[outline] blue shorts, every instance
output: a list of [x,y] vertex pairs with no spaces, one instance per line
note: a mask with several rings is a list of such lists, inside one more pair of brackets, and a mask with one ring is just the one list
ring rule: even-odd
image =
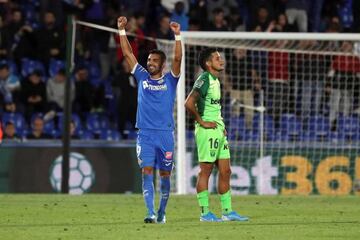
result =
[[137,152],[138,163],[140,168],[147,167],[152,167],[160,170],[167,171],[172,171],[174,164],[173,160],[174,150],[174,136],[173,131],[152,130],[146,129],[142,129],[138,131],[137,144],[136,148]]

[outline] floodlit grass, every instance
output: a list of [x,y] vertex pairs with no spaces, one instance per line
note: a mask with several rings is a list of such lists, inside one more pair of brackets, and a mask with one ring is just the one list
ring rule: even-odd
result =
[[[145,209],[141,195],[125,195],[93,194],[80,196],[27,194],[23,195],[11,194],[9,195],[0,195],[0,239],[48,239],[144,239],[221,239],[225,240],[232,239],[360,239],[360,198],[355,196],[339,197],[313,196],[308,197],[262,196],[233,197],[233,208],[243,215],[250,216],[250,221],[245,223],[238,222],[204,223],[199,222],[199,211],[195,196],[171,196],[167,212],[167,218],[168,222],[164,225],[158,224],[143,224]],[[210,202],[212,210],[219,215],[220,211],[219,199],[214,195]]]

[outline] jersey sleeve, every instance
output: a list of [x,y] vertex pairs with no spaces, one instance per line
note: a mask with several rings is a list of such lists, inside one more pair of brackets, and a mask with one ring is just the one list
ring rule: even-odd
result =
[[132,71],[131,70],[131,74],[133,74],[135,78],[138,83],[146,79],[149,75],[148,71],[143,67],[139,64],[137,63],[134,67]]
[[169,73],[168,71],[165,75],[165,78],[169,81],[169,85],[170,84],[175,87],[176,87],[177,84],[179,80],[180,76],[180,74],[177,76],[175,76],[172,72],[171,70]]
[[193,86],[193,90],[197,91],[199,93],[201,97],[205,97],[207,93],[209,86],[209,79],[203,76],[201,77],[199,77],[195,82]]

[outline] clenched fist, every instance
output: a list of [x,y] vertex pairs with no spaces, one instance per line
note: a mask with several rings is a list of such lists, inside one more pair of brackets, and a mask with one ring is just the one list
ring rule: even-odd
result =
[[179,35],[180,33],[180,24],[179,24],[176,22],[171,22],[170,25],[171,30],[173,31],[175,35]]
[[125,29],[125,27],[127,23],[127,18],[123,16],[120,16],[118,19],[117,24],[119,29],[121,30]]

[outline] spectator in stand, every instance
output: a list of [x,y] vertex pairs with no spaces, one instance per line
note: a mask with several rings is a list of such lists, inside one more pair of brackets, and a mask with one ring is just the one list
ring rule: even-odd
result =
[[274,6],[275,6],[274,2],[276,1],[276,5],[279,5],[280,2],[276,0],[254,0],[248,1],[250,0],[245,0],[246,2],[247,7],[249,16],[247,21],[246,23],[248,32],[249,31],[254,31],[255,27],[260,23],[258,23],[259,17],[259,10],[263,8],[266,9],[267,17],[269,22],[275,18],[275,13]]
[[[66,76],[65,71],[64,69],[60,69],[55,75],[54,77],[49,79],[47,82],[46,90],[47,92],[47,98],[50,110],[55,111],[62,111],[64,107],[65,88]],[[75,97],[75,86],[74,82],[71,82],[70,97],[71,101],[70,99],[71,104],[74,101]]]
[[4,107],[4,112],[7,113],[17,113],[17,107],[15,103],[11,101],[6,101]]
[[339,17],[341,25],[342,25],[344,33],[345,32],[351,32],[353,23],[353,17],[352,2],[357,0],[341,0],[340,2],[339,0],[336,6],[337,10],[337,16]]
[[[261,90],[261,83],[260,78],[256,70],[256,66],[254,66],[254,62],[250,51],[245,49],[234,49],[230,57],[229,66],[227,66],[227,73],[230,80],[230,95],[232,108],[232,112],[237,118],[240,114],[240,108],[237,103],[240,103],[249,106],[254,106],[254,92]],[[250,109],[244,109],[245,123],[246,129],[252,129],[253,124],[254,110]]]
[[71,139],[80,139],[77,133],[76,132],[76,125],[74,121],[72,120],[70,123],[70,135]]
[[[222,8],[224,16],[225,17],[227,17],[230,13],[230,9],[232,8],[236,8],[239,12],[238,5],[238,4],[236,0],[207,0],[207,6],[208,18],[209,16],[208,21],[212,21],[211,17],[211,13],[213,13],[215,9],[220,8]],[[203,20],[205,20],[204,18]]]
[[89,77],[88,69],[84,66],[80,66],[76,68],[74,76],[73,81],[71,81],[75,83],[75,94],[74,107],[74,111],[80,114],[80,115],[83,119],[85,118],[85,114],[91,111],[93,106],[94,96],[94,91],[93,87],[90,82],[88,77]]
[[225,19],[224,12],[222,8],[215,8],[212,13],[213,15],[212,21],[210,22],[208,27],[208,31],[229,31],[229,28]]
[[0,59],[8,59],[10,55],[11,45],[10,37],[8,33],[9,31],[4,25],[3,17],[1,15],[0,18]]
[[292,25],[296,22],[297,28],[299,32],[307,32],[308,30],[308,23],[307,8],[308,8],[306,0],[284,0],[287,1],[286,8],[286,13],[288,20],[289,24]]
[[[285,113],[289,104],[290,98],[290,59],[290,54],[287,52],[281,52],[276,50],[274,51],[268,52],[267,61],[267,85],[266,98],[268,102],[268,111],[273,117],[276,129],[279,129],[280,125],[280,120],[281,114]],[[277,40],[275,47],[281,49],[286,46],[287,42],[284,40]]]
[[162,39],[172,40],[174,37],[172,32],[170,29],[169,24],[170,20],[170,16],[166,14],[165,14],[161,16],[159,20],[159,26],[156,31],[155,36],[155,38]]
[[16,141],[20,140],[19,136],[16,133],[16,128],[14,123],[10,121],[7,121],[4,126],[4,130],[3,139],[11,140]]
[[[207,21],[204,21],[204,19],[208,19],[208,14],[206,6],[206,0],[199,0],[197,1],[193,1],[190,6],[189,15],[189,25],[191,25],[191,22],[194,22],[199,23],[200,27],[199,29],[204,30],[206,29],[207,25]],[[191,26],[189,26],[190,29]]]
[[35,32],[38,57],[43,63],[47,66],[51,58],[64,59],[65,53],[65,44],[64,31],[55,25],[56,19],[54,13],[50,12],[46,12],[43,20],[44,26],[39,29]]
[[15,36],[20,30],[24,25],[23,15],[20,9],[13,9],[11,13],[11,17],[10,21],[7,26],[9,37],[11,42],[13,42],[15,40]]
[[126,123],[129,122],[133,128],[133,131],[136,122],[137,102],[137,83],[132,74],[131,75],[131,70],[127,62],[123,60],[122,65],[122,72],[120,73],[117,81],[120,87],[121,93],[118,104],[118,129],[124,139],[126,139],[128,134],[126,130]]
[[19,96],[20,86],[20,81],[18,77],[10,72],[9,65],[6,63],[0,65],[0,93],[2,94],[3,98],[3,99],[7,99],[9,101],[13,101],[17,102]]
[[239,9],[237,8],[232,7],[230,10],[230,13],[228,17],[227,16],[227,20],[230,30],[231,31],[245,31],[246,29],[246,27],[242,18],[239,13]]
[[310,26],[310,31],[313,32],[317,32],[321,31],[321,16],[325,0],[307,0],[308,8],[308,17]]
[[257,17],[255,21],[252,25],[251,30],[252,31],[260,32],[269,31],[270,23],[271,25],[272,20],[269,15],[268,9],[264,7],[260,7],[258,10],[257,15]]
[[169,13],[173,12],[177,3],[180,2],[184,5],[184,9],[186,13],[188,12],[189,8],[189,1],[185,0],[161,0],[161,5],[164,10],[164,11]]
[[331,130],[336,130],[336,120],[339,112],[343,112],[344,116],[348,116],[352,110],[353,100],[359,96],[359,89],[355,89],[355,86],[358,86],[360,71],[360,61],[359,57],[353,55],[353,43],[346,41],[344,41],[341,46],[341,52],[346,53],[351,55],[340,55],[334,56],[332,61],[330,70],[328,74],[329,80],[327,84],[327,91],[330,95],[329,102],[330,113],[329,114],[329,119],[331,126]]
[[36,70],[31,73],[22,81],[21,86],[21,98],[23,103],[25,107],[25,118],[29,121],[33,113],[44,113],[46,109],[47,104],[46,93],[46,86],[42,79],[42,74],[40,70]]
[[44,132],[44,120],[40,117],[35,117],[32,122],[31,124],[31,128],[32,130],[27,137],[27,139],[32,139],[36,140],[41,139],[51,139],[52,137]]
[[146,33],[145,32],[146,28],[146,18],[144,13],[140,11],[138,11],[134,13],[134,15],[136,22],[137,27],[142,30],[142,32]]
[[196,19],[190,19],[189,22],[189,27],[188,31],[199,31],[201,30],[201,26],[200,22]]
[[181,26],[181,31],[187,31],[189,26],[189,18],[186,13],[185,10],[185,6],[183,2],[181,1],[179,1],[175,3],[175,7],[172,13],[171,17],[171,21],[173,21],[179,23]]
[[301,90],[300,94],[301,98],[301,117],[303,125],[302,125],[304,130],[308,130],[308,121],[311,115],[318,115],[323,112],[321,110],[322,103],[321,105],[322,96],[324,92],[324,81],[326,77],[325,72],[326,66],[326,61],[324,55],[319,54],[316,52],[311,52],[311,49],[318,47],[318,43],[313,40],[303,40],[299,42],[298,50],[304,50],[304,52],[300,52],[295,54],[294,60],[295,80],[296,84]]
[[15,36],[14,43],[13,41],[12,47],[12,51],[14,58],[14,59],[18,66],[21,66],[21,61],[23,58],[27,58],[34,59],[37,57],[36,42],[34,30],[35,24],[34,26],[27,24],[25,24]]
[[276,21],[272,21],[269,26],[267,30],[270,32],[291,32],[292,30],[289,24],[288,23],[287,17],[285,14],[281,14],[277,17]]

